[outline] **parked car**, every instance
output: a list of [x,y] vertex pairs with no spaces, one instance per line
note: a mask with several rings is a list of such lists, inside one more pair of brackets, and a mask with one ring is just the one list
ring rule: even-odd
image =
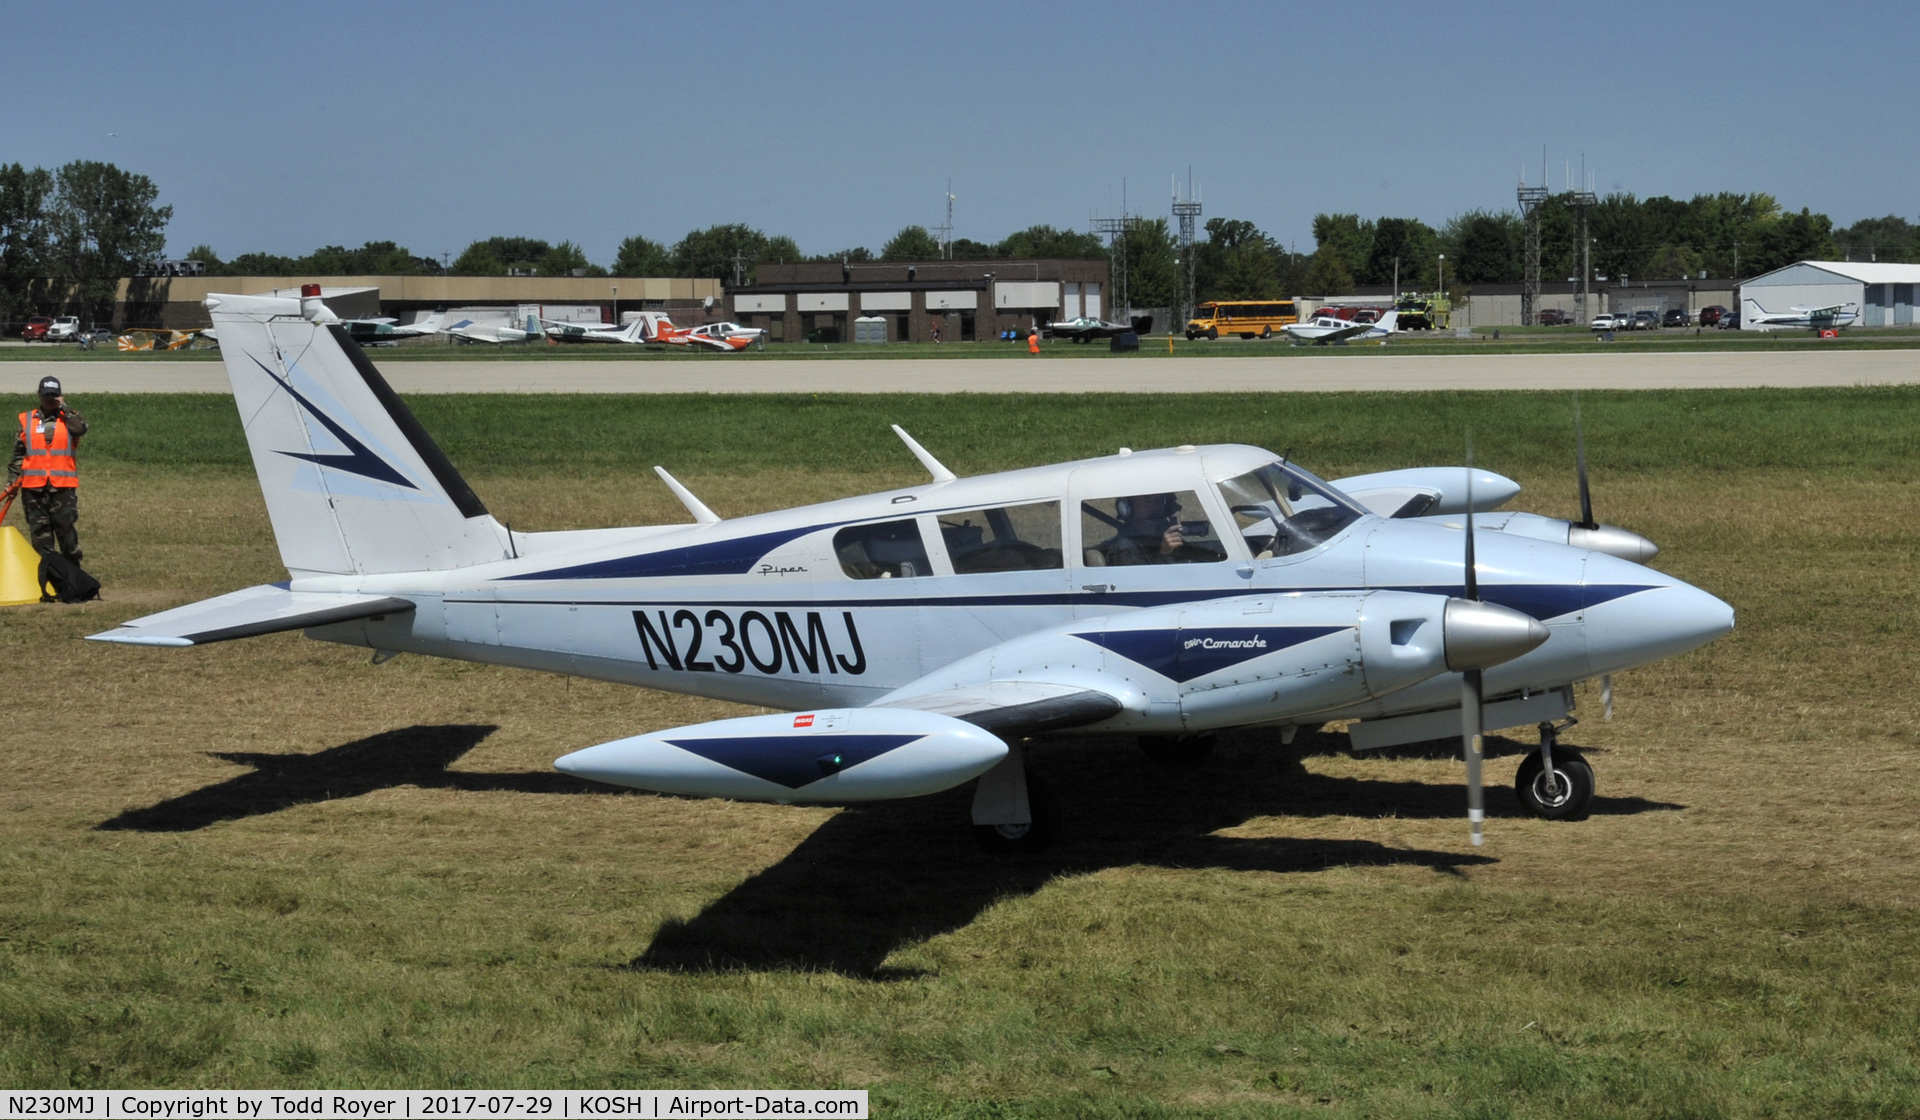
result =
[[1544,309],[1538,313],[1538,323],[1542,326],[1550,326],[1571,325],[1574,321],[1570,313],[1557,309]]
[[1699,314],[1699,325],[1703,327],[1718,325],[1724,316],[1728,314],[1728,309],[1720,305],[1710,305],[1702,308]]
[[1719,329],[1739,329],[1741,324],[1739,312],[1732,310],[1725,310],[1719,318],[1717,325]]
[[1689,315],[1681,308],[1670,308],[1662,314],[1661,323],[1662,327],[1684,327],[1689,325]]
[[1608,313],[1604,313],[1591,320],[1590,328],[1595,331],[1611,331],[1631,329],[1630,320],[1623,321],[1623,317]]
[[29,318],[22,331],[22,337],[25,342],[44,341],[52,324],[52,320],[44,316],[34,316]]
[[1655,330],[1659,328],[1660,322],[1659,315],[1650,309],[1641,309],[1633,313],[1631,329],[1645,331]]
[[77,316],[62,316],[54,318],[46,332],[45,340],[49,342],[61,342],[76,341],[80,331],[80,322]]

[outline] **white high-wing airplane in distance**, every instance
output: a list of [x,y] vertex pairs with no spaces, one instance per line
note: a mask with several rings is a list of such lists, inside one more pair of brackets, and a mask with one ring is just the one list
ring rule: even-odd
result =
[[1742,326],[1751,326],[1763,330],[1779,328],[1836,329],[1851,325],[1857,318],[1858,304],[1851,302],[1814,308],[1794,306],[1789,313],[1769,313],[1751,298],[1743,298]]
[[586,531],[514,533],[490,514],[320,299],[216,295],[207,299],[288,578],[131,621],[92,638],[135,645],[186,646],[300,628],[317,640],[529,668],[722,698],[786,711],[642,733],[564,755],[559,770],[604,782],[672,793],[782,802],[840,803],[924,795],[977,779],[971,819],[984,846],[1025,851],[1044,846],[1058,826],[1052,799],[1030,793],[1024,759],[1030,737],[1071,732],[1131,732],[1156,754],[1198,752],[1215,729],[1267,725],[1285,740],[1295,728],[1348,718],[1356,749],[1462,734],[1474,843],[1481,835],[1481,728],[1538,724],[1542,746],[1523,763],[1515,786],[1524,806],[1546,818],[1580,818],[1592,795],[1592,768],[1556,738],[1578,682],[1675,655],[1729,632],[1734,612],[1716,597],[1632,560],[1653,553],[1644,537],[1594,522],[1585,500],[1580,524],[1522,513],[1471,512],[1506,501],[1519,487],[1495,474],[1458,467],[1396,471],[1330,484],[1271,452],[1245,445],[1178,446],[960,479],[896,428],[932,478],[921,486],[723,520],[659,467],[694,522]]
[[1359,323],[1331,316],[1318,316],[1303,324],[1288,324],[1281,329],[1293,339],[1320,345],[1387,337],[1396,330],[1398,310],[1389,310],[1373,323]]
[[554,341],[566,343],[607,343],[637,345],[659,341],[661,331],[672,332],[675,328],[666,314],[657,312],[643,312],[629,322],[620,325],[606,324],[548,323],[545,327],[545,335]]

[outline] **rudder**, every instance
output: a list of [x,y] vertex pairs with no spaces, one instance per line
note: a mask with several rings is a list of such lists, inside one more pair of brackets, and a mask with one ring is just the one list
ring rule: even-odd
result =
[[283,561],[292,575],[340,575],[452,569],[508,558],[512,549],[506,531],[490,514],[359,347],[318,299],[217,295],[207,300]]

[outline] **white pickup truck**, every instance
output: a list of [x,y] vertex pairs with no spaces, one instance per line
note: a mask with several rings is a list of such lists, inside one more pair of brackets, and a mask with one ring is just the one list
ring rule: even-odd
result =
[[1609,313],[1605,313],[1598,316],[1591,321],[1590,328],[1595,331],[1623,331],[1632,329],[1632,320],[1626,316],[1620,316]]

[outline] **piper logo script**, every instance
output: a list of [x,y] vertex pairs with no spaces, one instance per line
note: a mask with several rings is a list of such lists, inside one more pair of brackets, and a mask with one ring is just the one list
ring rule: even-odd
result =
[[793,728],[805,728],[813,726],[815,716],[812,714],[799,715],[795,717],[793,723]]

